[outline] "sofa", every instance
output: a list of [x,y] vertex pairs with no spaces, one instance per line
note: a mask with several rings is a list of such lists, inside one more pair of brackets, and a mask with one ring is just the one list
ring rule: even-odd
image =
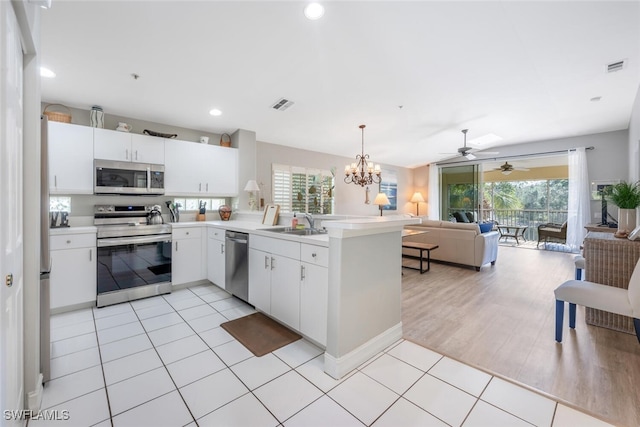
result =
[[[436,260],[475,267],[478,272],[484,264],[495,265],[497,258],[499,233],[495,230],[481,233],[479,225],[475,223],[457,223],[445,221],[423,219],[421,224],[416,224],[405,226],[406,230],[426,231],[426,233],[408,235],[402,239],[407,241],[437,244],[438,248],[431,251],[430,255],[432,260]],[[403,248],[403,255],[419,257],[419,250]]]

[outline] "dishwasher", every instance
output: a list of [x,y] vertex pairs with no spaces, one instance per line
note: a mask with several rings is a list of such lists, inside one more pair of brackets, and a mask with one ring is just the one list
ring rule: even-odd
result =
[[248,244],[249,234],[227,230],[225,234],[225,289],[230,293],[246,302],[248,301]]

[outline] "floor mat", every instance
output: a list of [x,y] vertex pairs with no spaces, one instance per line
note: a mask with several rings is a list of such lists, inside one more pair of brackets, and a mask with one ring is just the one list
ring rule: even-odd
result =
[[294,332],[266,316],[261,313],[255,313],[219,325],[241,343],[257,357],[262,356],[300,339],[302,336]]

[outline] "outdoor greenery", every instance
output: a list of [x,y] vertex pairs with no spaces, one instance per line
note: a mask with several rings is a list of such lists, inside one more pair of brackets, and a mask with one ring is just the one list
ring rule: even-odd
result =
[[505,210],[567,210],[568,206],[568,179],[559,179],[557,180],[519,181],[485,182],[483,189],[483,209]]
[[628,183],[623,181],[610,187],[607,196],[615,205],[622,209],[634,209],[640,206],[640,183]]

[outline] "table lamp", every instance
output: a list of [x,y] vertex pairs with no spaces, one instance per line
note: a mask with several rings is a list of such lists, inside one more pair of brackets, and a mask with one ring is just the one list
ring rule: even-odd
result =
[[419,192],[415,192],[412,197],[410,201],[410,202],[415,203],[416,203],[416,216],[419,216],[419,203],[421,202],[425,202],[425,201],[421,193]]
[[380,212],[380,216],[382,216],[383,206],[386,205],[390,204],[389,200],[386,194],[384,193],[378,193],[373,203],[376,205],[379,205]]
[[259,192],[260,190],[259,186],[255,180],[249,180],[246,185],[244,189],[244,191],[250,192],[249,193],[249,202],[250,210],[252,211],[256,209],[256,199],[254,193],[255,192]]

